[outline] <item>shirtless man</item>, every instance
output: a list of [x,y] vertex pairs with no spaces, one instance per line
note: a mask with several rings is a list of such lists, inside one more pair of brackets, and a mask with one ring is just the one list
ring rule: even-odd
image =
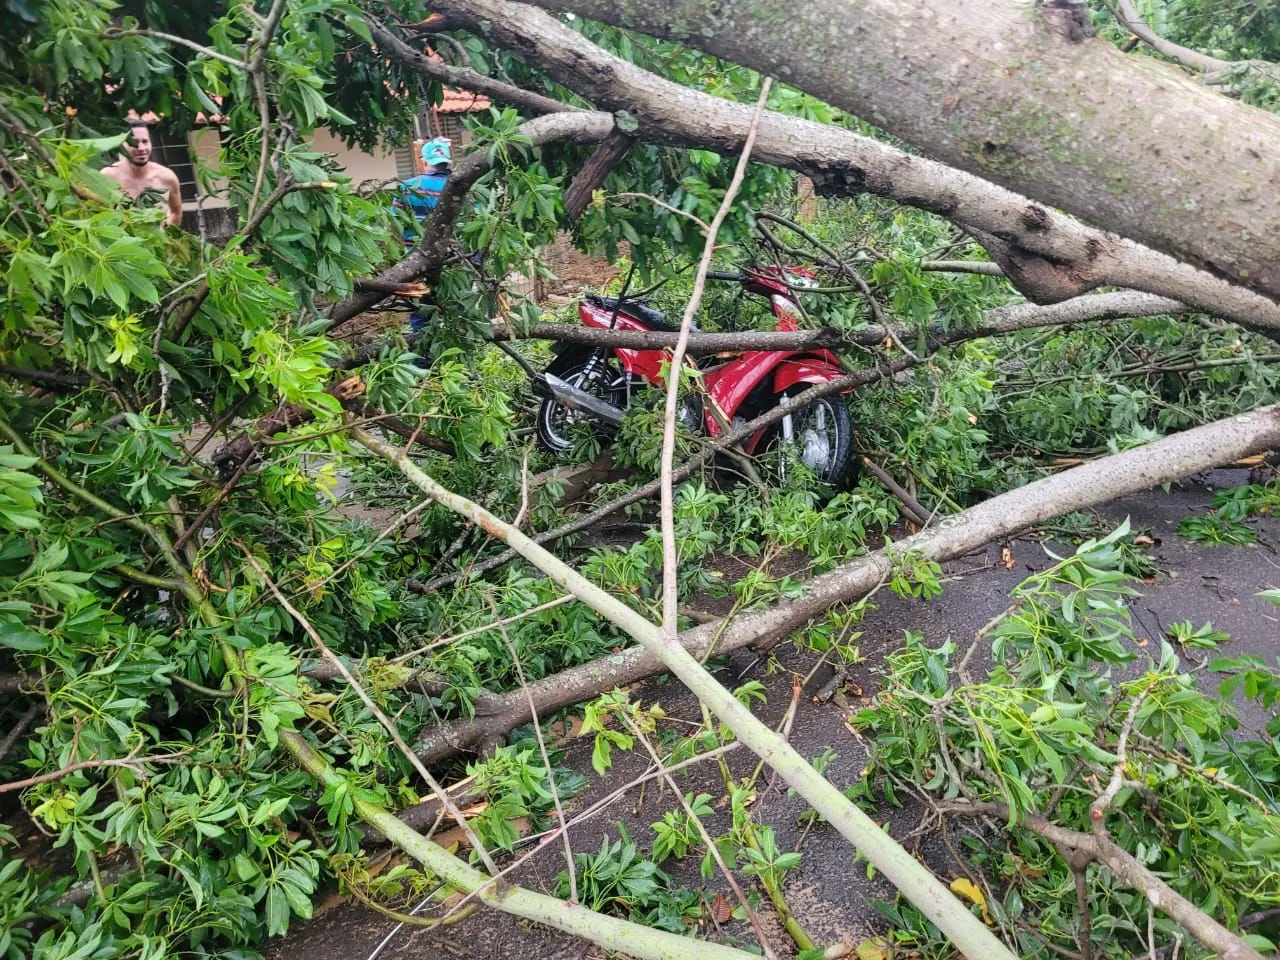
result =
[[167,209],[166,222],[171,225],[180,225],[182,218],[182,203],[178,176],[169,168],[150,160],[152,147],[149,129],[145,122],[129,120],[130,134],[122,146],[120,159],[115,163],[103,169],[102,173],[117,183],[127,195],[136,200],[144,191],[151,190],[164,195]]

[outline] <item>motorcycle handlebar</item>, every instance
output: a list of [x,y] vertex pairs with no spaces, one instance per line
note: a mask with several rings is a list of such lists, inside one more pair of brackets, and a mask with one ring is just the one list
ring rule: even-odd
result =
[[715,271],[709,271],[706,275],[707,279],[712,280],[719,280],[735,282],[741,282],[747,279],[747,275],[740,273],[731,273]]

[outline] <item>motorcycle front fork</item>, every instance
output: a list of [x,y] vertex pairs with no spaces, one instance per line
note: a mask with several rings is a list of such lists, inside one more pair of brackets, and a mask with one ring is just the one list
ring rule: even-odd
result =
[[[609,375],[607,358],[609,351],[604,348],[598,348],[592,352],[579,382],[579,388],[587,392],[592,392],[598,377]],[[626,393],[626,401],[629,406],[631,395],[632,377],[624,376],[624,382]]]
[[783,456],[780,457],[778,463],[779,479],[785,482],[787,469],[786,465],[787,461],[786,451],[791,449],[794,439],[794,425],[792,415],[788,413],[781,421],[780,430],[782,441]]

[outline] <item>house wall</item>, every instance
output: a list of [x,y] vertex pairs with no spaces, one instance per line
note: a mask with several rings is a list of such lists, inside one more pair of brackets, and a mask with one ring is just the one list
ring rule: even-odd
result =
[[368,153],[348,147],[328,129],[320,128],[311,137],[310,144],[316,150],[335,154],[340,165],[357,186],[368,180],[388,180],[397,178],[397,168],[395,154],[392,150],[380,147],[372,153]]

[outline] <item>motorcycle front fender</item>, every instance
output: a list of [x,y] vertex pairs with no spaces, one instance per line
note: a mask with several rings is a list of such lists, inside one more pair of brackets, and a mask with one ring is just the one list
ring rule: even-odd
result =
[[819,357],[799,357],[783,361],[775,368],[773,386],[774,394],[780,394],[800,384],[821,384],[831,382],[844,376],[844,371],[837,365]]

